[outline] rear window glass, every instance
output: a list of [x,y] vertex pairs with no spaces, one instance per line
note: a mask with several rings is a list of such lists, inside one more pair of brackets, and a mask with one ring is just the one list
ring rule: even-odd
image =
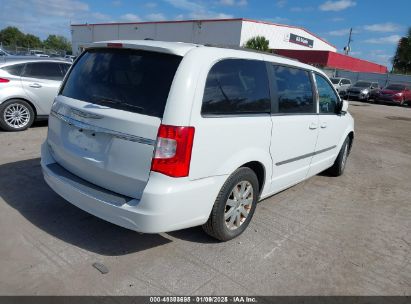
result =
[[390,85],[385,88],[388,90],[390,90],[401,91],[405,89],[405,86],[403,85]]
[[227,59],[219,62],[213,66],[208,75],[203,98],[202,114],[209,115],[229,115],[242,114],[269,113],[271,108],[270,102],[269,85],[268,77],[265,63],[261,61],[237,59]]
[[23,68],[24,66],[24,64],[18,64],[14,65],[11,65],[3,67],[2,68],[2,69],[11,75],[20,76]]
[[62,95],[72,98],[108,107],[162,118],[171,85],[182,57],[178,56],[145,51],[140,51],[124,49],[97,49],[88,51],[81,56],[72,69],[61,91]]

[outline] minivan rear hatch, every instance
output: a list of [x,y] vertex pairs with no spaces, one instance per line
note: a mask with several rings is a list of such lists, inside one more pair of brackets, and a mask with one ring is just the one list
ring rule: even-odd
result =
[[49,121],[48,145],[55,160],[68,171],[87,181],[120,194],[139,199],[149,178],[156,137],[162,118],[170,89],[177,69],[181,61],[181,56],[151,51],[119,48],[97,48],[86,50],[76,62],[66,78],[52,108]]

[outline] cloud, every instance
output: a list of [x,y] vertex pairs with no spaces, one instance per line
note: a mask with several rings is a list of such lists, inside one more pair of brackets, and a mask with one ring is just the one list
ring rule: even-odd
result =
[[218,3],[219,5],[228,6],[245,6],[249,3],[248,2],[247,0],[219,0]]
[[292,12],[308,12],[314,10],[314,8],[312,7],[291,7],[290,10]]
[[78,0],[55,0],[51,1],[41,0],[33,0],[19,1],[16,0],[12,1],[5,1],[1,4],[0,17],[0,28],[10,26],[15,26],[25,33],[30,33],[39,36],[43,39],[50,34],[55,34],[70,37],[70,23],[74,23],[95,22],[103,20],[107,16],[98,12],[91,12],[88,4]]
[[368,39],[364,41],[365,43],[376,44],[397,44],[401,38],[401,36],[397,35],[392,35],[388,36],[381,37],[377,38],[374,38]]
[[265,21],[271,22],[274,23],[285,23],[289,21],[289,19],[283,17],[277,16],[275,17],[262,19]]
[[148,14],[146,17],[147,20],[152,21],[162,21],[166,20],[166,16],[165,18],[164,14],[160,13],[151,13],[153,14]]
[[96,13],[92,13],[91,16],[97,20],[102,21],[111,21],[112,19],[111,17],[105,14],[98,12],[94,12]]
[[[229,14],[222,13],[213,11],[208,7],[204,5],[193,1],[185,0],[163,0],[171,5],[179,9],[183,10],[188,11],[188,17],[192,19],[226,19],[234,17]],[[236,2],[241,2],[240,0]]]
[[374,24],[370,25],[366,25],[365,24],[364,29],[368,31],[379,32],[387,33],[390,32],[395,32],[400,30],[402,28],[398,25],[393,23],[388,22],[386,23]]
[[204,10],[205,8],[201,5],[195,2],[187,0],[164,0],[167,2],[171,5],[175,7],[183,10],[194,11]]
[[190,18],[195,19],[228,19],[233,18],[233,15],[223,13],[219,13],[202,11],[200,12],[191,12],[189,15]]
[[143,20],[137,15],[130,13],[129,13],[122,15],[120,18],[121,20],[129,22],[139,22]]
[[287,3],[287,0],[278,0],[279,1],[276,1],[275,5],[277,6],[275,7],[281,8],[285,7]]
[[151,9],[155,8],[159,5],[157,3],[153,2],[148,2],[144,4],[144,7]]
[[[350,28],[344,28],[344,29],[329,31],[327,34],[330,36],[348,36],[350,31]],[[358,31],[354,30],[353,29],[353,33],[358,33]]]
[[37,14],[53,16],[66,17],[74,17],[76,14],[84,12],[89,11],[89,6],[85,3],[80,1],[74,0],[56,0],[52,1],[46,0],[30,0],[26,2],[29,6],[32,6]]
[[344,10],[350,7],[352,7],[356,5],[356,2],[355,2],[351,0],[341,0],[337,1],[327,1],[320,5],[319,8],[320,10],[325,11],[339,11]]
[[338,22],[346,20],[345,19],[341,17],[335,17],[330,19],[329,20],[333,22]]

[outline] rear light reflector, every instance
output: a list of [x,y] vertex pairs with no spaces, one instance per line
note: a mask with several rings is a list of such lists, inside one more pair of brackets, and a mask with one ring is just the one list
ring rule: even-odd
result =
[[10,80],[9,79],[1,78],[0,79],[0,83],[8,83]]
[[173,177],[185,177],[189,175],[191,156],[195,130],[194,127],[186,127],[176,126],[160,125],[158,132],[154,156],[152,161],[151,170],[160,173]]

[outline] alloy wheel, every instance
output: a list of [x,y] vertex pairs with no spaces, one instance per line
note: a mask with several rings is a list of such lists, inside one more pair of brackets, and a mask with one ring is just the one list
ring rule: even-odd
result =
[[8,105],[4,111],[3,118],[4,118],[4,122],[10,127],[16,129],[22,128],[26,126],[29,122],[30,120],[30,113],[29,109],[25,106],[19,103],[13,103],[9,105]]

